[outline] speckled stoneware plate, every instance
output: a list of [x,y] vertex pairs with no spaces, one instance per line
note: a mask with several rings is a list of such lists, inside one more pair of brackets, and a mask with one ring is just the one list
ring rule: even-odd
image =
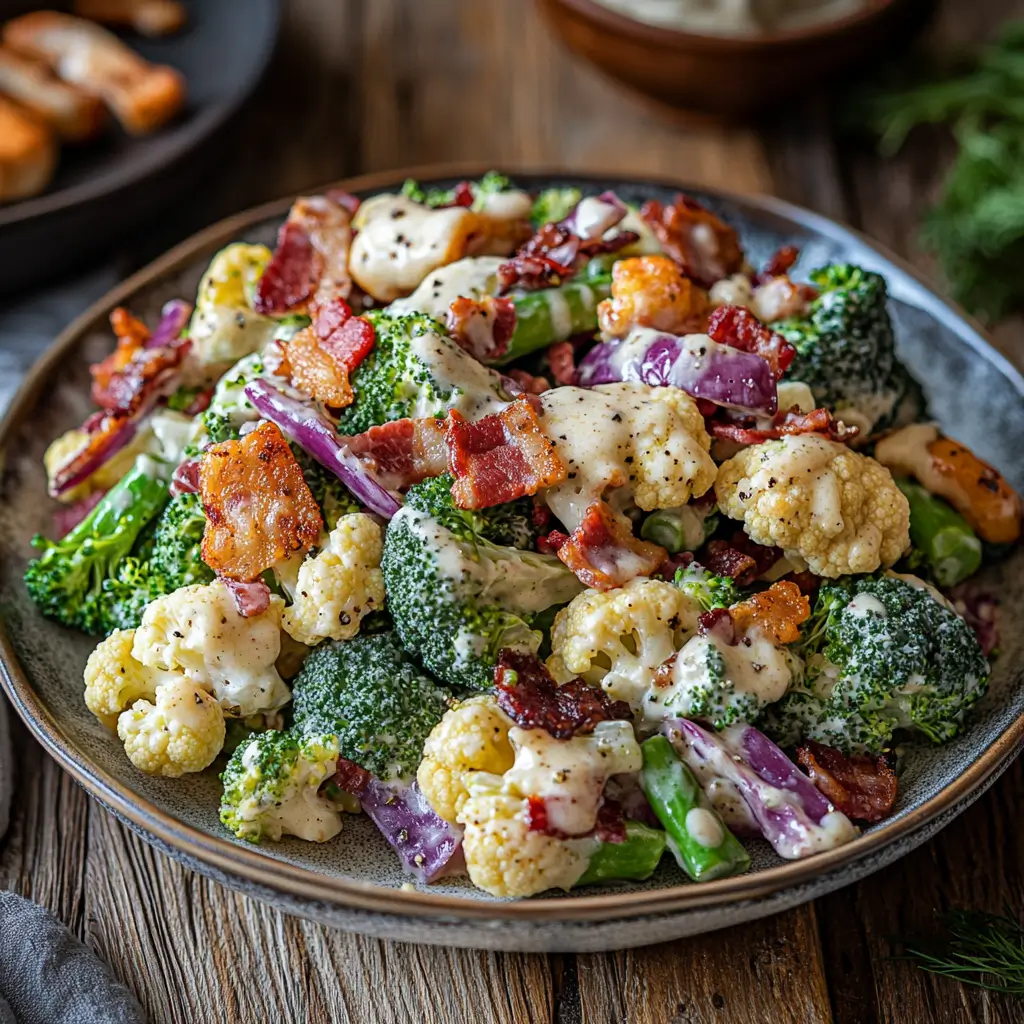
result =
[[[846,846],[801,862],[783,863],[765,845],[752,849],[753,869],[744,876],[697,885],[686,882],[669,857],[649,882],[513,902],[495,900],[459,881],[411,891],[384,841],[366,819],[349,819],[340,837],[322,846],[293,840],[257,847],[229,839],[217,821],[219,786],[214,770],[178,781],[145,777],[128,763],[117,739],[98,725],[82,703],[82,669],[93,642],[44,620],[34,610],[20,581],[34,532],[49,529],[51,512],[40,458],[50,438],[81,421],[89,410],[87,364],[106,354],[112,344],[106,314],[120,303],[153,322],[162,303],[173,296],[191,296],[212,253],[231,239],[271,243],[289,204],[283,201],[228,219],[175,249],[109,294],[67,329],[33,371],[0,428],[0,600],[3,683],[15,707],[44,746],[92,795],[149,842],[204,874],[297,914],[363,933],[420,942],[498,949],[588,951],[641,945],[719,928],[786,909],[881,869],[934,834],[992,782],[1018,749],[1024,734],[1024,632],[1006,629],[990,692],[972,716],[964,735],[942,748],[915,750],[909,758],[895,815]],[[798,273],[833,260],[850,260],[882,272],[889,283],[901,355],[921,381],[944,428],[1002,469],[1018,489],[1024,487],[1024,382],[964,317],[933,294],[915,275],[849,230],[780,201],[691,191],[736,226],[755,265],[783,242],[802,248]],[[526,188],[578,183],[590,193],[613,187],[626,201],[670,197],[678,184],[558,175],[523,175],[517,179]],[[1021,553],[991,574],[991,583],[1004,593],[1004,622],[1016,623],[1024,612]],[[363,196],[398,186],[405,174],[359,178],[342,185]],[[450,185],[453,175],[429,170],[410,173]],[[477,177],[481,168],[459,168],[457,177]]]

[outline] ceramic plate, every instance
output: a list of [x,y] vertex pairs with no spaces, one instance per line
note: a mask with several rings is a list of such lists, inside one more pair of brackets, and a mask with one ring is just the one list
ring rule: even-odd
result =
[[[393,855],[368,820],[350,819],[339,838],[321,846],[293,840],[257,847],[230,839],[217,822],[219,786],[214,770],[178,781],[143,776],[128,763],[117,739],[99,726],[82,701],[82,668],[94,642],[48,622],[35,612],[20,581],[34,534],[51,526],[41,458],[48,441],[89,413],[87,365],[110,350],[107,312],[120,303],[153,322],[162,303],[173,296],[192,296],[212,252],[232,239],[271,243],[289,204],[286,200],[222,222],[185,243],[113,291],[67,329],[31,374],[0,429],[0,609],[4,622],[2,681],[17,710],[44,746],[86,789],[145,839],[204,874],[296,913],[342,927],[385,937],[481,948],[587,951],[641,945],[730,925],[793,906],[869,874],[917,846],[955,816],[997,776],[1024,737],[1024,631],[1004,631],[1002,655],[995,666],[990,692],[972,715],[964,735],[940,748],[917,748],[909,758],[895,814],[848,845],[800,862],[782,863],[765,844],[752,848],[753,868],[744,876],[697,885],[686,882],[669,857],[649,882],[511,902],[496,900],[462,882],[449,882],[418,890],[408,887]],[[908,270],[843,226],[770,198],[743,198],[694,189],[693,194],[737,227],[753,264],[759,264],[783,242],[801,247],[798,274],[829,261],[853,261],[883,273],[888,280],[901,356],[920,379],[944,428],[1004,471],[1019,490],[1024,486],[1024,379],[985,343],[975,326],[935,295]],[[677,184],[560,175],[520,175],[524,188],[576,183],[590,193],[613,187],[626,201],[671,197]],[[1004,593],[1004,621],[1019,621],[1024,609],[1020,551],[1013,560],[989,572],[989,582]],[[398,186],[405,174],[351,180],[342,186],[363,196]],[[425,171],[416,175],[440,184],[452,183]],[[458,176],[477,177],[479,167]]]
[[[55,179],[42,195],[0,207],[0,291],[12,293],[43,278],[50,277],[96,253],[99,244],[110,244],[140,223],[139,219],[193,182],[204,164],[195,157],[195,150],[211,139],[255,88],[271,56],[278,27],[278,0],[184,0],[189,16],[184,30],[162,39],[147,39],[128,33],[123,38],[150,61],[172,65],[184,74],[189,94],[185,110],[166,127],[146,138],[133,139],[112,126],[98,140],[82,146],[63,146]],[[0,20],[47,5],[31,0],[0,0]]]

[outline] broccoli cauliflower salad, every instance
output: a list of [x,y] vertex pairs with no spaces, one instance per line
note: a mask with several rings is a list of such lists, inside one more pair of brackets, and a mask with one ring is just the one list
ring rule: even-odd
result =
[[52,443],[45,460],[51,495],[63,505],[56,539],[37,538],[24,583],[43,615],[98,638],[84,671],[84,701],[139,771],[172,779],[210,770],[223,782],[220,822],[239,842],[332,841],[351,814],[366,814],[417,884],[460,874],[496,898],[648,878],[665,855],[694,883],[746,871],[750,839],[764,839],[786,860],[836,848],[895,810],[901,770],[919,745],[950,741],[985,694],[997,641],[994,601],[970,578],[1020,540],[1022,503],[1001,475],[932,422],[922,390],[899,360],[883,277],[860,266],[830,265],[796,276],[797,249],[784,246],[760,269],[750,264],[735,230],[688,195],[631,208],[616,195],[555,188],[531,196],[494,171],[444,190],[417,184],[361,201],[341,191],[296,200],[274,249],[236,242],[215,255],[192,302],[174,299],[149,326],[119,307],[110,317],[117,347],[91,370],[96,414]]

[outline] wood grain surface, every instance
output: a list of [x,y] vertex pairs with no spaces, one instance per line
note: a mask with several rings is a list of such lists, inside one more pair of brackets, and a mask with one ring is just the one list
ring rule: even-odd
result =
[[[1024,1020],[1024,1005],[926,975],[892,956],[891,936],[933,930],[936,912],[960,904],[992,909],[1024,901],[1024,764],[1018,760],[995,786],[941,835],[883,873],[803,908],[749,926],[645,949],[602,955],[510,955],[409,946],[351,936],[283,915],[188,872],[132,835],[73,784],[17,726],[20,780],[11,831],[0,843],[0,885],[28,895],[52,910],[101,955],[140,998],[154,1022],[380,1022],[613,1024],[765,1024],[1006,1023]],[[203,190],[119,252],[113,266],[124,272],[213,219],[254,203],[358,172],[453,159],[675,176],[692,182],[751,192],[771,192],[855,225],[930,270],[914,242],[921,207],[939,186],[946,150],[936,139],[923,138],[887,166],[833,132],[824,100],[782,105],[748,128],[721,128],[665,117],[565,56],[525,0],[286,0],[281,44],[270,75],[253,103],[225,138]],[[934,35],[961,43],[982,37],[1020,5],[1002,0],[946,0]],[[997,327],[997,344],[1019,364],[1024,363],[1024,327],[1018,319]]]

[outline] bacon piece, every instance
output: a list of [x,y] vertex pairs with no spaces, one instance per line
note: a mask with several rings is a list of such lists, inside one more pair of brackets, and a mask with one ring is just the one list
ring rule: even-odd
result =
[[601,253],[615,252],[636,241],[639,236],[634,231],[621,231],[608,240],[601,235],[581,239],[574,229],[574,216],[560,222],[543,224],[533,236],[522,245],[512,258],[499,266],[497,275],[502,292],[515,288],[533,290],[555,286],[572,277],[582,265]]
[[453,340],[464,350],[477,359],[484,362],[492,361],[504,355],[515,330],[517,319],[514,303],[507,297],[484,296],[479,300],[459,296],[450,305],[446,315],[446,323]]
[[330,780],[342,790],[356,796],[362,795],[373,779],[372,774],[361,766],[343,757],[338,757],[335,773]]
[[557,452],[554,442],[543,432],[536,411],[527,396],[520,396],[499,413],[471,423],[453,409],[446,420],[445,438],[448,448],[448,468],[456,480],[451,490],[455,504],[465,509],[483,508],[505,503],[560,483],[566,478],[567,468]]
[[791,245],[784,245],[775,251],[761,271],[754,275],[754,284],[763,284],[773,278],[786,275],[799,258],[800,252],[799,248]]
[[730,647],[737,643],[737,629],[729,608],[716,608],[703,613],[698,618],[698,633],[703,636],[713,636]]
[[558,557],[586,586],[600,590],[608,590],[622,585],[635,577],[651,575],[665,560],[668,553],[663,547],[636,538],[632,532],[632,525],[627,517],[613,510],[606,502],[599,500],[589,505],[580,524],[558,549]]
[[665,255],[652,255],[628,258],[617,262],[612,269],[611,296],[598,304],[598,320],[605,339],[623,338],[638,326],[650,327],[679,335],[695,333],[703,326],[708,301],[707,294],[682,273],[675,261]]
[[511,368],[504,374],[518,386],[520,392],[529,395],[539,395],[551,389],[551,385],[547,378],[533,375],[519,368]]
[[580,678],[558,687],[544,664],[536,655],[505,648],[500,651],[495,672],[495,686],[498,706],[523,729],[543,729],[556,739],[568,739],[574,736],[591,733],[599,722],[611,720],[631,720],[633,714],[625,701],[612,700],[601,688],[590,687]]
[[733,606],[730,610],[736,632],[742,634],[757,626],[781,645],[795,642],[800,636],[799,626],[810,617],[810,602],[794,581],[779,581],[771,585],[767,590],[760,592]]
[[770,426],[762,428],[743,425],[754,421],[749,417],[744,417],[738,422],[734,419],[712,418],[706,421],[706,428],[712,436],[746,445],[752,445],[790,435],[820,433],[835,441],[847,443],[859,435],[859,429],[855,426],[847,426],[834,418],[831,412],[824,408],[815,409],[809,413],[802,413],[795,408],[777,413]]
[[759,545],[750,540],[742,531],[736,531],[729,541],[718,539],[709,541],[698,559],[701,565],[715,575],[733,577],[740,586],[748,586],[769,569],[782,557],[782,553],[778,548]]
[[871,823],[881,820],[890,813],[897,797],[898,785],[897,775],[884,757],[863,755],[847,756],[835,749],[809,740],[796,750],[796,761],[807,773],[816,787],[839,810],[854,820]]
[[323,528],[322,516],[291,450],[276,424],[263,423],[239,440],[231,440],[210,446],[203,454],[200,470],[200,494],[207,520],[202,546],[202,559],[221,576],[238,581],[253,580],[274,564],[317,543]]
[[679,192],[670,206],[655,200],[648,201],[641,209],[640,215],[651,228],[666,254],[676,261],[684,273],[702,287],[709,288],[717,281],[741,270],[745,260],[736,231],[689,196]]
[[576,380],[575,349],[571,342],[567,341],[553,343],[546,351],[547,359],[553,377],[559,385],[574,385]]
[[407,418],[372,427],[362,434],[341,438],[349,450],[367,464],[386,489],[397,490],[408,487],[425,479],[443,474],[448,468],[448,450],[445,441],[445,421],[433,418],[413,419]]
[[224,581],[233,599],[237,612],[244,618],[254,617],[263,613],[270,606],[270,588],[262,579],[247,582],[225,579]]
[[569,534],[559,530],[553,530],[545,535],[539,536],[536,543],[536,548],[539,553],[551,555],[552,554],[557,555],[562,546],[569,540]]
[[298,198],[279,232],[275,251],[256,287],[253,305],[258,314],[272,315],[313,310],[335,299],[348,299],[352,285],[348,269],[348,254],[352,239],[351,221],[353,212],[346,200],[352,198],[343,193],[331,193],[327,195]]
[[352,316],[351,308],[343,299],[335,297],[317,308],[312,324],[298,333],[286,346],[285,356],[289,378],[294,385],[328,407],[339,409],[350,404],[355,399],[349,380],[350,373],[366,358],[376,341],[372,324],[361,318]]
[[143,349],[150,336],[150,332],[143,322],[133,316],[124,307],[117,307],[110,313],[109,322],[117,340],[116,349],[100,362],[90,366],[90,373],[93,379],[92,390],[93,401],[102,407],[106,407],[104,397],[112,379],[123,371],[136,353]]
[[[622,806],[615,800],[603,798],[598,809],[595,827],[591,832],[584,835],[592,835],[604,842],[620,843],[626,840],[625,823]],[[543,797],[532,795],[527,797],[527,807],[526,820],[528,829],[559,839],[581,838],[578,836],[571,836],[567,833],[550,825],[547,802]]]
[[776,382],[780,379],[795,357],[796,348],[780,335],[766,327],[746,308],[739,306],[719,306],[708,317],[707,333],[713,340],[737,349],[758,355],[769,363]]

